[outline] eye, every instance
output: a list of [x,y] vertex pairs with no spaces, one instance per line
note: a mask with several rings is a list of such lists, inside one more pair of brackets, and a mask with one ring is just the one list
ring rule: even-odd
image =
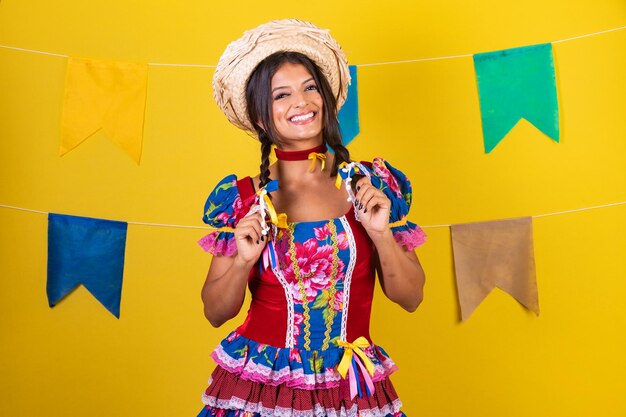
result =
[[275,96],[274,95],[274,100],[279,100],[289,95],[286,93],[280,93]]
[[304,89],[307,91],[317,91],[319,90],[317,86],[318,85],[312,84],[308,86]]

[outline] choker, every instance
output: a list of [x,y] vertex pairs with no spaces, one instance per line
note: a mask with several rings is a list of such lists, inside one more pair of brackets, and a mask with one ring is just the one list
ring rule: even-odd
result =
[[278,160],[293,161],[310,159],[309,156],[312,153],[320,154],[324,154],[328,151],[325,142],[323,144],[313,148],[303,150],[293,151],[285,151],[275,148],[275,154]]
[[307,159],[311,160],[311,165],[309,169],[310,172],[314,171],[316,159],[321,162],[321,169],[323,172],[325,165],[325,161],[326,157],[327,147],[325,143],[313,148],[303,150],[295,151],[285,151],[275,148],[275,154],[278,160],[290,161],[307,160]]

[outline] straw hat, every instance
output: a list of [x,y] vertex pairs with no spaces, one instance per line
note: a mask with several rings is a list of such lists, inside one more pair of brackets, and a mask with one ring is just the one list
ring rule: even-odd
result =
[[281,51],[301,52],[315,62],[327,79],[337,102],[337,111],[345,101],[350,80],[349,70],[346,57],[340,46],[327,30],[320,29],[311,23],[294,19],[285,19],[272,21],[245,32],[241,38],[229,44],[219,60],[213,78],[214,99],[231,123],[244,130],[254,132],[253,126],[248,118],[245,94],[246,86],[250,75],[260,62],[273,53]]

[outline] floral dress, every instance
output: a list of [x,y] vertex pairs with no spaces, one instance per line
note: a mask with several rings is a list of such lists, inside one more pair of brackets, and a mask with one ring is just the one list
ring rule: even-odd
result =
[[[226,337],[211,354],[217,365],[202,396],[204,407],[198,416],[251,417],[356,417],[403,416],[399,399],[388,376],[398,368],[383,348],[373,343],[369,333],[370,314],[375,283],[374,246],[358,220],[358,214],[352,208],[341,217],[321,221],[285,222],[273,228],[261,259],[250,272],[248,286],[253,298],[245,322]],[[255,206],[261,203],[267,190],[255,192],[251,179],[230,175],[221,180],[207,199],[203,221],[217,229],[199,241],[203,249],[215,255],[232,256],[236,251],[233,228]],[[411,251],[423,243],[426,235],[418,226],[406,220],[412,197],[411,185],[405,175],[380,157],[370,163],[351,163],[339,170],[339,175],[351,195],[350,182],[354,174],[366,175],[391,200],[390,227],[397,242]]]

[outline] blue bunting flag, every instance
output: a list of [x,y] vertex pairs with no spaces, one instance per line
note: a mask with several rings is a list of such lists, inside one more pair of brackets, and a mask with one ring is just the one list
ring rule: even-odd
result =
[[127,223],[123,222],[72,216],[50,213],[48,217],[48,270],[47,293],[50,307],[52,307],[79,285],[83,284],[108,310],[119,319],[120,313],[120,306],[127,228]]
[[340,110],[338,116],[343,145],[346,146],[360,133],[358,106],[358,93],[357,68],[354,64],[349,67],[351,82],[348,88],[348,92],[346,101]]

